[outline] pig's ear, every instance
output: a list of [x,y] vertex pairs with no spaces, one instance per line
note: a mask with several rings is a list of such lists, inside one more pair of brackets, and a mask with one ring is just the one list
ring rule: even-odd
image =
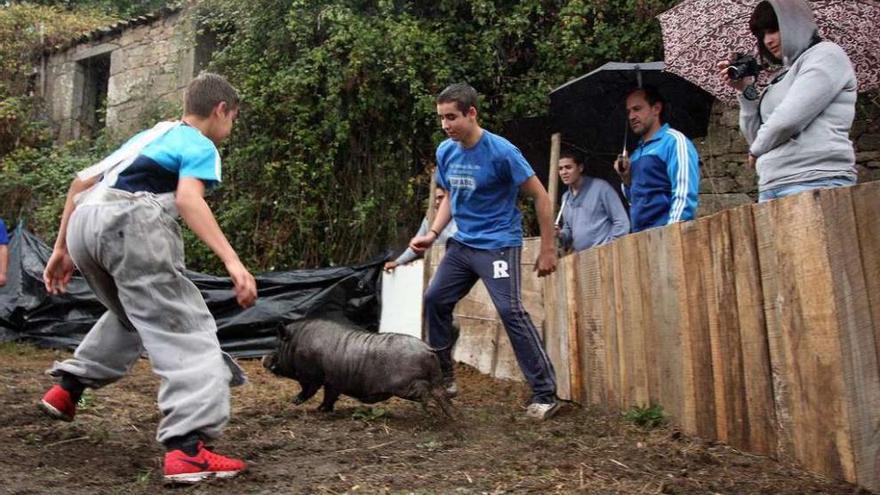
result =
[[279,323],[276,328],[277,336],[280,341],[284,341],[288,340],[289,336],[289,334],[284,324],[280,323]]

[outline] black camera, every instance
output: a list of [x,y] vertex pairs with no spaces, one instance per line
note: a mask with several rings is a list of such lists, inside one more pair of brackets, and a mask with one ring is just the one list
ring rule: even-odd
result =
[[761,70],[761,66],[753,55],[736,53],[735,58],[730,64],[727,69],[727,74],[731,80],[739,80],[750,76],[757,77]]

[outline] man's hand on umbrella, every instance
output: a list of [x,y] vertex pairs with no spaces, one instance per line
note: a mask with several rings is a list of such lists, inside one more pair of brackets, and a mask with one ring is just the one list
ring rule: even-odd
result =
[[722,60],[717,63],[717,68],[719,73],[719,77],[728,85],[737,91],[742,92],[745,88],[747,86],[755,83],[755,78],[751,76],[736,80],[730,78],[728,70],[732,60]]
[[618,155],[617,159],[614,163],[614,168],[620,177],[622,182],[628,187],[631,183],[631,165],[630,161],[627,156],[622,155]]

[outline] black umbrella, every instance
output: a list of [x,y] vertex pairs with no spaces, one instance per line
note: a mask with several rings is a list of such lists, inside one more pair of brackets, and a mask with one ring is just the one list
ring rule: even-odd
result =
[[562,140],[564,144],[587,153],[590,161],[599,161],[610,164],[623,149],[625,138],[630,150],[638,140],[626,132],[628,128],[625,109],[625,96],[631,89],[644,85],[655,86],[667,102],[664,115],[671,126],[691,138],[706,136],[713,97],[701,88],[675,74],[664,71],[665,64],[661,62],[629,63],[610,62],[589,73],[566,83],[551,92],[551,120],[554,131],[562,133]]

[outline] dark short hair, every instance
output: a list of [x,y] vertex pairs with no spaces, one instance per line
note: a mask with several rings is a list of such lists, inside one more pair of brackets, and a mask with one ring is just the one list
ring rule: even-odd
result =
[[767,1],[762,1],[755,7],[749,20],[749,29],[756,38],[759,52],[763,58],[777,64],[782,62],[773,56],[764,44],[763,38],[765,32],[769,31],[773,32],[779,30],[779,25],[777,16],[772,4]]
[[653,106],[659,102],[661,105],[660,119],[664,124],[666,121],[666,113],[667,107],[665,98],[663,96],[655,86],[648,84],[641,87],[635,87],[628,91],[626,95],[627,98],[637,92],[642,92],[646,100],[650,106]]
[[583,166],[585,163],[584,154],[578,151],[570,149],[561,151],[559,159],[568,158],[575,162],[575,164]]
[[219,103],[225,102],[229,110],[236,110],[239,105],[239,96],[234,87],[222,76],[212,73],[203,73],[191,81],[187,86],[184,99],[184,113],[204,118],[209,118],[213,110]]
[[478,93],[473,87],[466,83],[455,83],[444,89],[437,97],[436,102],[437,104],[454,102],[459,111],[463,114],[467,113],[471,107],[477,108],[478,98]]

